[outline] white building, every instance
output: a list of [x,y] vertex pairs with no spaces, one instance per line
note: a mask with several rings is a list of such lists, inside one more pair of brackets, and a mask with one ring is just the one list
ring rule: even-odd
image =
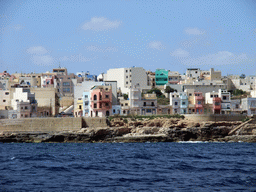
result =
[[121,88],[122,93],[124,93],[128,94],[131,87],[136,85],[139,84],[141,90],[146,89],[151,89],[151,88],[147,83],[147,75],[145,69],[141,67],[134,67],[130,68],[121,68],[109,69],[107,72],[107,74],[104,74],[104,81],[117,81],[117,88]]
[[14,93],[13,94],[13,98],[11,101],[11,105],[13,109],[13,110],[17,110],[18,112],[17,118],[36,117],[37,107],[37,102],[35,99],[35,94],[30,93],[29,89],[17,88],[16,88]]
[[256,98],[251,98],[247,97],[249,98],[244,98],[240,101],[242,101],[241,104],[242,111],[247,111],[247,115],[256,115]]

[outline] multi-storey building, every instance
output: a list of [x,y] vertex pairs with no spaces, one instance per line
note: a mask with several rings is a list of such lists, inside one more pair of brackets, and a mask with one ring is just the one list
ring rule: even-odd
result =
[[35,94],[30,93],[30,89],[16,88],[14,93],[13,94],[13,98],[11,102],[11,107],[12,105],[13,110],[17,110],[17,118],[21,118],[36,117],[37,115],[37,102],[35,99]]
[[195,112],[198,114],[204,114],[204,98],[202,92],[194,92],[195,100]]
[[159,86],[164,85],[167,83],[168,83],[168,71],[164,69],[156,69],[155,73],[155,77],[156,85],[161,85]]
[[246,111],[248,116],[252,115],[256,115],[256,98],[252,98],[248,97],[247,98],[243,98],[241,101],[241,105],[242,111]]
[[141,102],[142,103],[141,108],[141,115],[156,115],[157,113],[157,98],[155,93],[151,93],[153,94],[144,94],[142,99]]
[[102,117],[112,115],[111,111],[112,107],[112,91],[111,86],[108,86],[105,85],[101,86],[96,86],[90,90],[91,97],[90,116],[93,117]]
[[180,107],[181,105],[180,101],[180,97],[179,93],[175,92],[171,93],[170,94],[170,105],[172,108],[172,109],[171,113],[174,114],[180,114]]
[[168,74],[168,83],[171,84],[178,84],[182,79],[181,74],[179,72],[175,71],[169,71]]
[[120,88],[122,92],[127,94],[129,93],[129,89],[133,86],[139,84],[141,90],[146,89],[148,90],[151,89],[151,86],[148,86],[147,80],[148,78],[145,69],[144,69],[141,67],[133,67],[131,68],[121,68],[109,69],[105,75],[104,73],[104,80],[107,81],[117,81],[117,88]]

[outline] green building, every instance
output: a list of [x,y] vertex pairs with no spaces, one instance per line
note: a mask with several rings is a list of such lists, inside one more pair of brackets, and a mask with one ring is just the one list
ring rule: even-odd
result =
[[168,83],[168,71],[164,69],[156,69],[155,76],[156,85],[166,85],[164,84]]

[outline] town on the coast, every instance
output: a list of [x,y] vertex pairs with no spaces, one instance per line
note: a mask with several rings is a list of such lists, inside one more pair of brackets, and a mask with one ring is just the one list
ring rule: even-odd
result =
[[172,71],[164,69],[157,69],[154,71],[148,71],[141,67],[134,66],[129,68],[114,68],[98,75],[91,75],[88,70],[87,72],[68,73],[67,68],[59,67],[43,73],[19,73],[9,74],[7,70],[0,73],[0,119],[7,119],[45,117],[105,117],[115,115],[146,115],[175,114],[246,114],[249,116],[256,114],[256,76],[234,75],[222,76],[221,72],[213,69],[205,70],[198,68],[189,68],[182,74],[176,71]]

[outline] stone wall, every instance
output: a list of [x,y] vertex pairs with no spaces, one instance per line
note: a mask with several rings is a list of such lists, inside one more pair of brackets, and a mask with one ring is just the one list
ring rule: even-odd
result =
[[243,114],[232,114],[228,115],[230,114],[225,115],[221,114],[210,114],[206,115],[190,114],[185,114],[185,119],[190,120],[197,122],[206,121],[240,121],[246,118],[246,116],[245,114],[241,115]]
[[54,118],[49,117],[47,118],[35,118],[13,119],[4,119],[0,120],[0,132],[48,132],[69,131],[77,131],[81,129],[82,128],[88,127],[92,128],[99,127],[107,127],[107,119],[105,118],[99,118],[101,117],[96,118],[76,117],[77,118],[72,117]]
[[73,131],[77,131],[81,129],[82,127],[82,123],[81,118],[70,118],[67,117],[63,118],[34,118],[14,119],[8,119],[0,120],[0,131],[7,131],[36,132],[49,132],[66,131],[70,130]]

